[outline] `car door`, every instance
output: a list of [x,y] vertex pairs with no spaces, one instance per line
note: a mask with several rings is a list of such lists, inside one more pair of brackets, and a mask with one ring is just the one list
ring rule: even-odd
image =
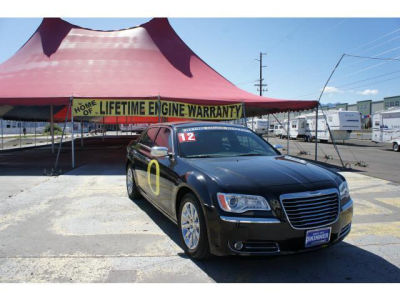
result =
[[[157,167],[155,161],[149,170],[150,182],[152,187],[151,190],[156,200],[158,205],[170,215],[174,215],[174,202],[172,198],[173,190],[178,178],[174,170],[175,162],[173,155],[174,151],[173,146],[173,134],[172,129],[166,126],[160,128],[155,141],[155,145],[168,148],[168,152],[171,153],[171,156],[161,157],[152,159],[157,161]],[[158,190],[156,189],[158,184]]]
[[159,130],[159,127],[150,127],[143,133],[135,148],[134,159],[134,163],[137,182],[140,189],[147,195],[151,197],[152,193],[150,193],[147,177],[147,172],[149,164],[151,160],[151,147],[153,147],[155,143],[155,139]]

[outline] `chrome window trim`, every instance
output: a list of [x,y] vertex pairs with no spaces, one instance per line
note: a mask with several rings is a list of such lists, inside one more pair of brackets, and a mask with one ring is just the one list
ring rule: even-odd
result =
[[[340,194],[338,189],[336,188],[331,188],[327,189],[324,189],[315,191],[311,191],[295,193],[282,194],[279,196],[280,202],[281,207],[285,215],[287,221],[292,228],[298,230],[306,230],[320,228],[328,226],[333,224],[337,222],[340,216],[341,209],[340,204]],[[295,227],[291,222],[286,212],[286,210],[283,204],[283,200],[302,198],[321,196],[329,194],[333,194],[334,193],[338,194],[337,195],[338,203],[338,207],[337,216],[335,220],[329,223],[323,225],[307,227]]]
[[275,218],[262,218],[242,217],[224,216],[220,216],[220,218],[222,221],[234,223],[247,224],[277,224],[281,223],[280,220],[279,220]]
[[353,206],[353,201],[351,198],[350,201],[349,201],[341,207],[341,211],[343,212],[349,209]]

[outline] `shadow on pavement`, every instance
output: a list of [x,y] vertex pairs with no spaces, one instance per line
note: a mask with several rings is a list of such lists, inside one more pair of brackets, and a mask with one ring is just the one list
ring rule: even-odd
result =
[[[67,142],[63,143],[60,155],[58,169],[61,170],[60,175],[70,171],[69,175],[120,175],[125,174],[124,165],[126,154],[126,146],[136,137],[132,136],[108,137],[103,141],[101,137],[90,137],[84,139],[84,146],[82,147],[79,139],[75,140],[75,156],[76,162],[75,169],[72,169],[71,156],[72,158],[71,142]],[[34,148],[26,148],[11,150],[7,150],[0,152],[0,176],[37,176],[46,175],[55,165],[56,156],[58,148],[57,144],[55,148],[55,154],[51,154],[51,147],[48,145]],[[89,163],[91,167],[85,168]]]
[[[349,282],[357,283],[362,282],[372,283],[379,282],[400,282],[400,269],[381,257],[344,241],[332,247],[313,252],[292,255],[263,257],[242,257],[238,256],[218,257],[212,257],[206,261],[192,261],[216,282],[267,282],[275,283],[286,282],[290,283],[305,282],[338,282],[342,283]],[[134,202],[176,243],[182,248],[177,226],[168,219],[148,202],[144,198]],[[183,252],[177,255],[189,259]]]

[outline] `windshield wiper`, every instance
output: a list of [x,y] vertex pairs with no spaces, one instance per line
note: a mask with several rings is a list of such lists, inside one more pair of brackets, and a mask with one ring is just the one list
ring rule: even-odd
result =
[[263,154],[259,153],[244,153],[242,154],[238,154],[238,156],[265,156]]
[[197,155],[188,155],[183,157],[188,158],[214,158],[218,156],[214,156],[207,154],[199,154]]

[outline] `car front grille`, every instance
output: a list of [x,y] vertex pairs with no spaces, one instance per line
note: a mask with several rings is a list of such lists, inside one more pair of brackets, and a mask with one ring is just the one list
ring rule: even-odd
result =
[[317,191],[300,193],[284,194],[280,196],[280,199],[283,209],[290,224],[294,229],[307,229],[325,226],[333,223],[338,219],[339,211],[339,195],[337,189],[326,189]]

